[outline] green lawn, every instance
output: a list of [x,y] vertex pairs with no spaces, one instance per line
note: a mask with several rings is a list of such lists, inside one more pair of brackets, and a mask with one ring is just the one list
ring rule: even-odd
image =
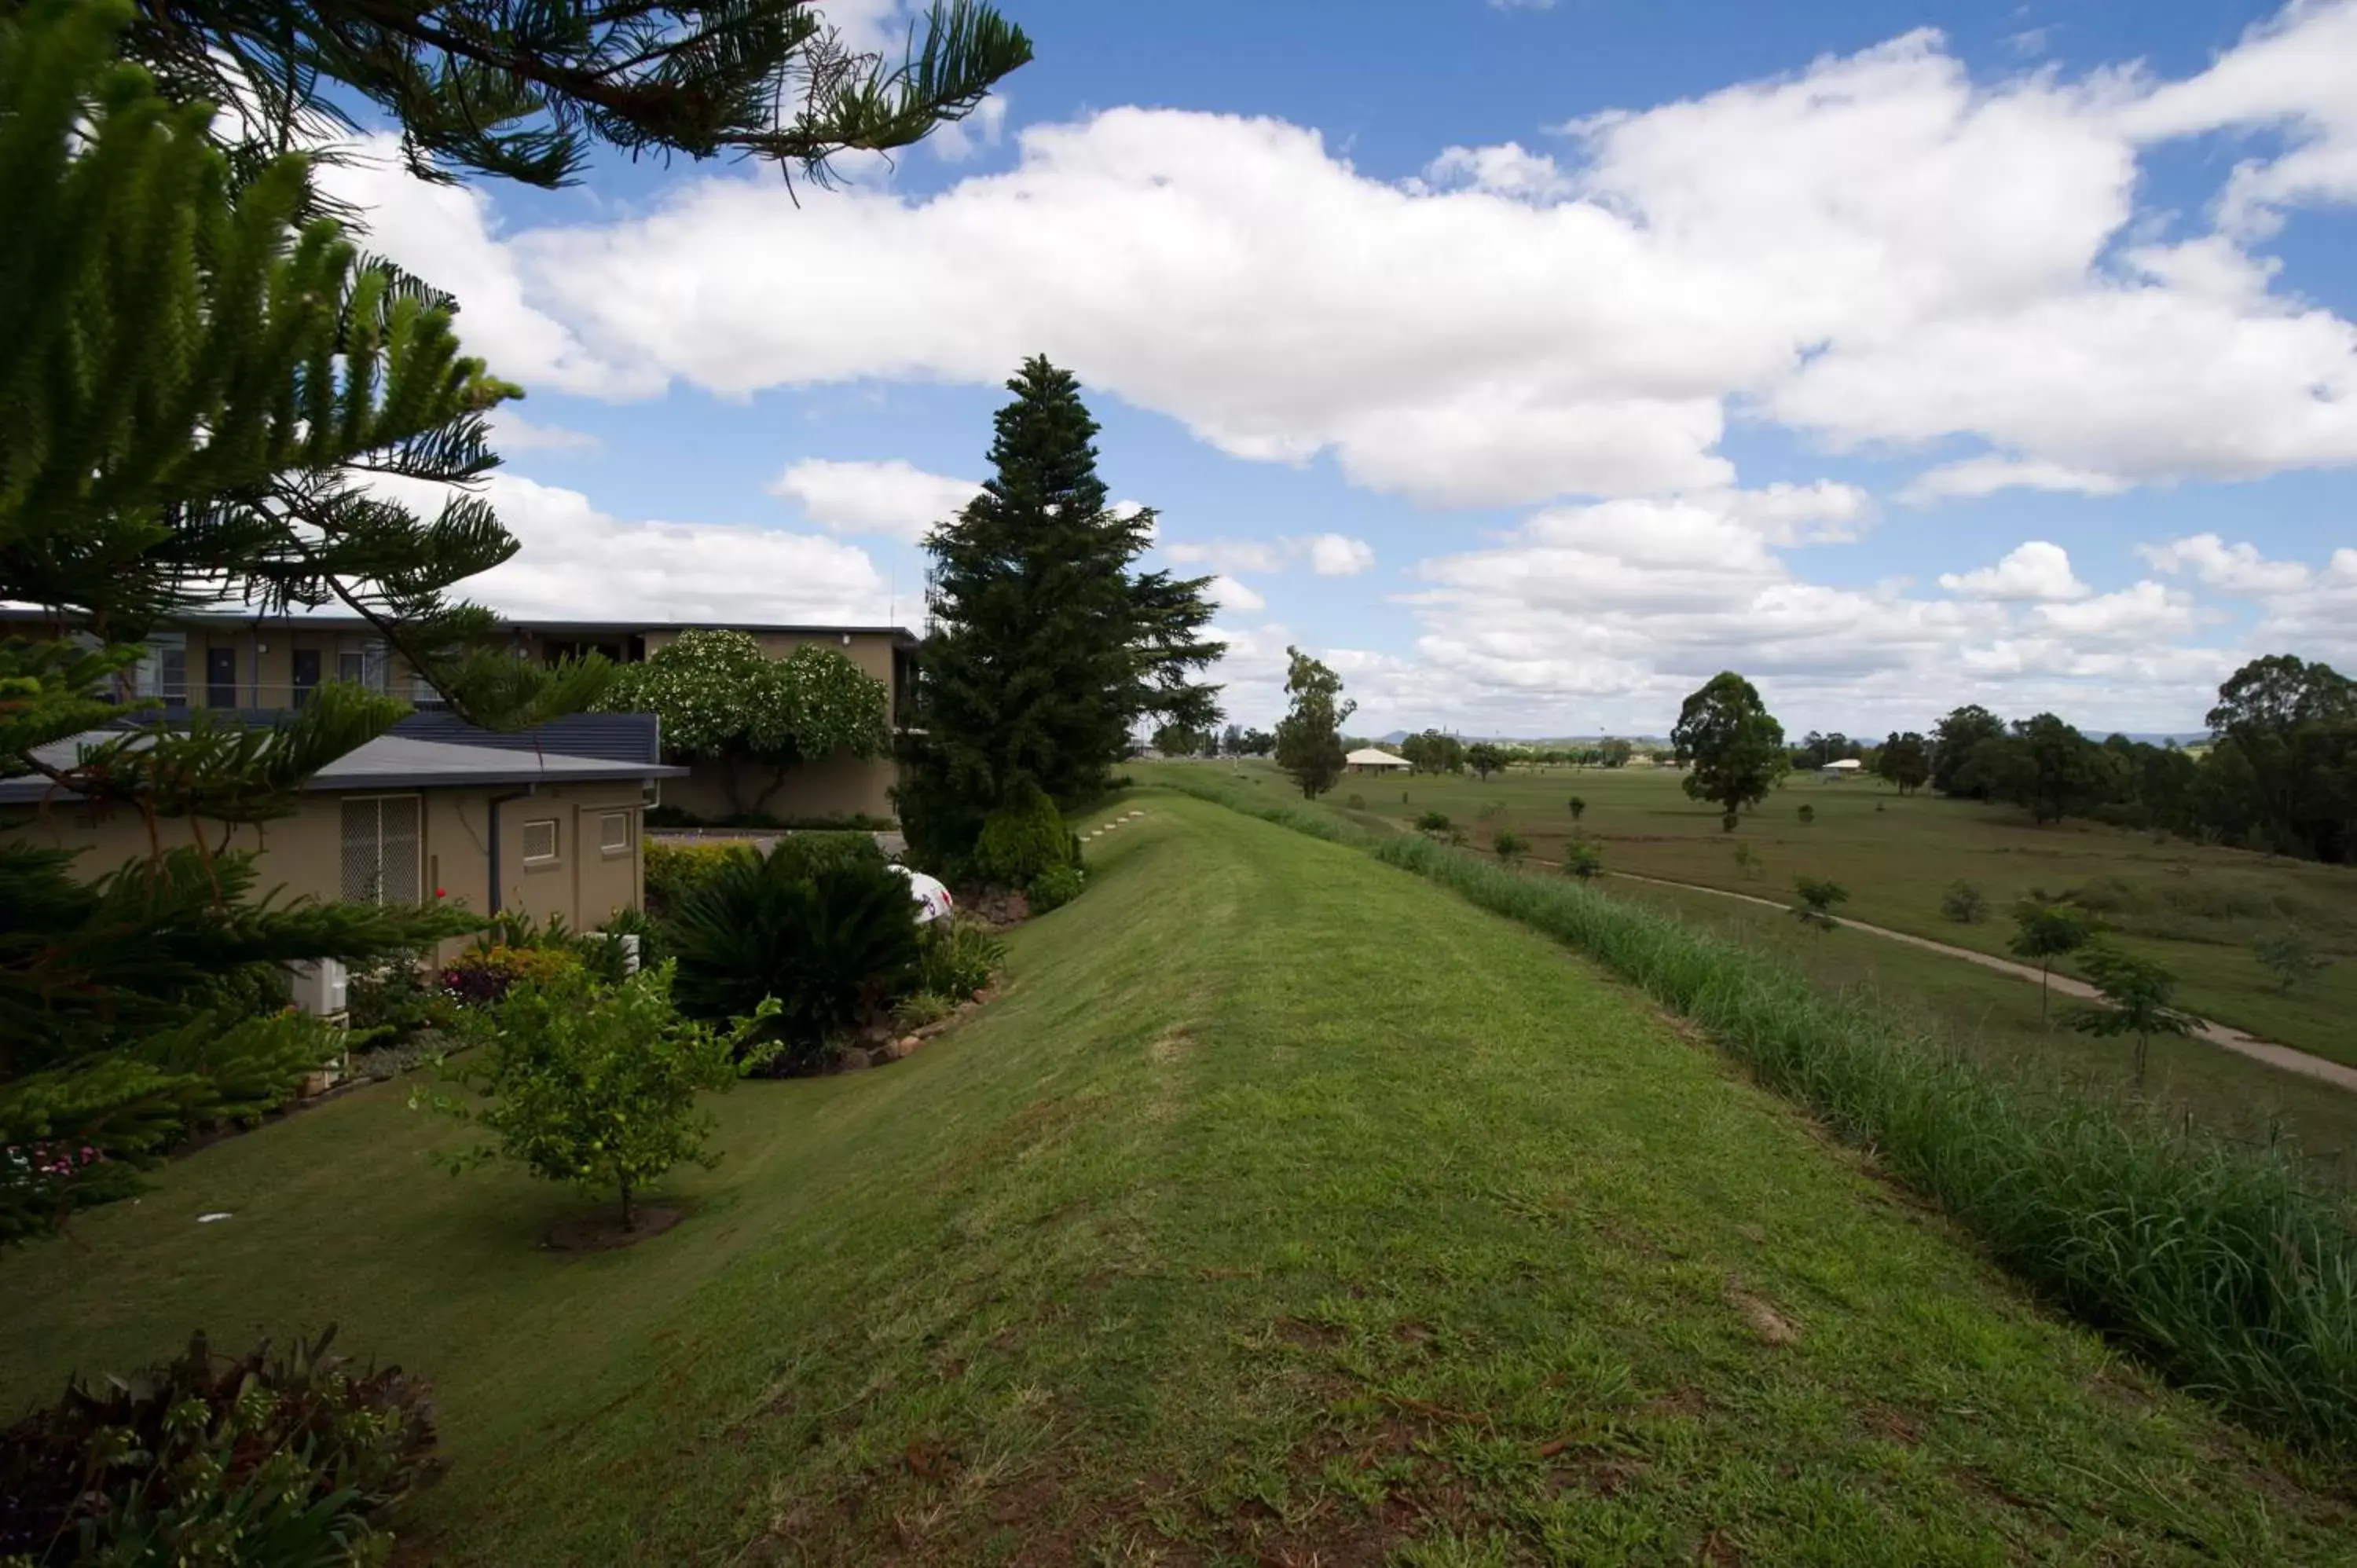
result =
[[568,1260],[534,1251],[532,1238],[572,1200],[500,1173],[451,1179],[425,1162],[454,1132],[404,1110],[399,1087],[367,1091],[170,1166],[160,1191],[0,1265],[0,1394],[17,1403],[51,1391],[69,1366],[123,1367],[187,1331],[339,1320],[350,1343],[428,1371],[437,1381],[451,1474],[414,1511],[412,1556],[460,1563],[1509,1563],[1638,1561],[1858,1563],[2348,1562],[2353,1477],[2277,1455],[2029,1304],[1951,1231],[1631,995],[1550,943],[1354,852],[1193,800],[1146,791],[1146,818],[1090,845],[1097,877],[1082,900],[1017,932],[1005,998],[907,1064],[823,1081],[750,1085],[722,1101],[724,1164],[673,1185],[695,1210],[681,1228],[628,1252]]
[[[2040,829],[2017,810],[1920,794],[1903,797],[1878,780],[1793,775],[1731,835],[1721,830],[1718,809],[1686,798],[1677,770],[1637,766],[1620,770],[1517,768],[1484,781],[1471,776],[1347,777],[1325,801],[1361,817],[1405,823],[1426,810],[1445,812],[1481,848],[1503,826],[1532,841],[1536,856],[1556,861],[1574,825],[1567,802],[1576,794],[1587,802],[1578,828],[1601,842],[1609,867],[1775,897],[1789,896],[1796,875],[1830,877],[1849,891],[1845,915],[1999,954],[2011,932],[2008,906],[2029,890],[2079,890],[2115,928],[2115,940],[2166,964],[2181,978],[2184,1004],[2222,1021],[2341,1062],[2357,1064],[2357,869],[2287,860],[2072,822]],[[2256,937],[2296,928],[2335,961],[2319,979],[2286,995],[2251,951]],[[1991,903],[1988,919],[1967,927],[1941,916],[1942,893],[1957,879],[1977,884]],[[1736,843],[1749,842],[1760,863],[1748,877],[1732,858]],[[1243,768],[1272,792],[1288,787],[1266,764]],[[1813,822],[1798,820],[1802,804],[1813,808]]]

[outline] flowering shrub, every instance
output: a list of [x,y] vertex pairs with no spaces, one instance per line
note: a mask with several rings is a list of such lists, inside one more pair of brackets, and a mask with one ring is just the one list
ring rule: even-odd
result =
[[479,1006],[490,1005],[503,1000],[511,990],[521,983],[548,984],[580,974],[583,966],[573,953],[557,948],[518,948],[499,944],[488,948],[469,950],[441,972],[443,990],[463,1004]]

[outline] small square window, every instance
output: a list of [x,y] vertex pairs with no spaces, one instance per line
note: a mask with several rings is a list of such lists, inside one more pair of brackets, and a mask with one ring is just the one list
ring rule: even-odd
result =
[[630,812],[611,812],[600,816],[600,850],[608,854],[627,853],[631,846],[631,817]]
[[558,822],[554,819],[527,821],[522,826],[522,860],[527,865],[553,862],[559,856]]

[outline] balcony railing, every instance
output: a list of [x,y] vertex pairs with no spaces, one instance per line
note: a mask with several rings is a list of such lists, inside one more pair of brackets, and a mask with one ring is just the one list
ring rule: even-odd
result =
[[[165,716],[181,716],[195,709],[248,713],[280,713],[306,708],[319,689],[319,683],[256,682],[241,681],[222,683],[190,682],[189,686],[126,693],[117,700],[154,704]],[[407,701],[419,710],[441,709],[448,705],[440,693],[430,687],[402,682],[372,683],[370,689]]]

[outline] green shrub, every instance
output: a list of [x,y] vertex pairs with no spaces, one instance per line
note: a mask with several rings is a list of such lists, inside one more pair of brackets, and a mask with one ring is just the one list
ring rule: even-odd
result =
[[917,986],[923,948],[906,879],[881,860],[844,859],[806,873],[792,853],[734,856],[685,900],[669,924],[678,968],[673,992],[680,1008],[690,1016],[716,1022],[752,1014],[764,998],[775,997],[780,1008],[748,1038],[785,1047],[778,1059],[781,1070],[804,1070],[819,1065],[827,1036],[876,1015]]
[[920,1029],[952,1015],[959,1004],[958,1001],[943,993],[927,989],[920,991],[902,1000],[895,1009],[896,1023],[901,1028]]
[[1803,803],[1798,807],[1798,820],[1804,825],[1813,824],[1816,817],[1813,804]]
[[2263,938],[2254,944],[2254,951],[2260,963],[2276,978],[2279,991],[2287,993],[2330,968],[2330,962],[2300,931],[2287,931]]
[[32,1412],[0,1434],[0,1563],[29,1565],[83,1563],[307,1565],[379,1561],[390,1543],[376,1526],[385,1509],[430,1477],[435,1435],[425,1388],[395,1368],[358,1369],[330,1351],[331,1328],[277,1354],[267,1341],[239,1358],[217,1356],[199,1333],[184,1355],[125,1377],[70,1380],[59,1403]]
[[480,1047],[457,1060],[449,1076],[490,1103],[476,1109],[447,1096],[416,1096],[412,1101],[484,1127],[497,1140],[447,1158],[454,1171],[502,1157],[522,1164],[538,1176],[619,1196],[621,1226],[633,1227],[635,1195],[680,1163],[715,1164],[703,1146],[714,1122],[695,1110],[699,1092],[727,1088],[738,1075],[730,1035],[683,1020],[671,1002],[672,970],[645,971],[620,986],[600,986],[577,972],[546,983],[521,984],[495,1007],[467,1026]]
[[[1363,851],[1577,948],[1700,1026],[1767,1086],[1805,1105],[1842,1137],[1870,1149],[1890,1176],[1939,1202],[2001,1262],[2088,1324],[2132,1347],[2172,1379],[2282,1437],[2341,1452],[2357,1452],[2357,1248],[2341,1197],[2314,1187],[2294,1149],[2208,1135],[2169,1117],[1983,1069],[1865,997],[1823,992],[1792,964],[1568,880],[1532,878],[1412,834],[1369,835],[1324,812],[1238,805],[1234,809]],[[1176,785],[1187,793],[1232,805],[1214,787]]]
[[1353,792],[1347,797],[1346,803],[1349,808],[1355,811],[1364,811],[1366,807],[1366,800],[1362,794]]
[[649,838],[644,841],[644,901],[649,914],[660,918],[670,915],[733,857],[750,857],[756,853],[748,845],[737,843],[692,843]]
[[1567,807],[1574,822],[1577,822],[1583,816],[1587,804],[1583,798],[1576,795],[1568,799]]
[[1027,784],[1017,790],[1013,800],[986,816],[974,854],[974,871],[985,882],[1007,887],[1028,888],[1034,878],[1052,867],[1071,864],[1071,836],[1053,801],[1036,784]]
[[980,918],[961,915],[949,922],[936,921],[927,928],[916,984],[920,990],[959,998],[968,996],[986,986],[1005,961],[1006,945]]
[[1529,847],[1528,841],[1512,830],[1501,829],[1493,834],[1492,848],[1501,861],[1512,862],[1526,853]]
[[1600,845],[1586,841],[1574,841],[1566,846],[1563,869],[1566,875],[1584,880],[1590,879],[1601,875],[1604,869],[1604,860]]
[[1426,810],[1416,818],[1415,825],[1419,831],[1437,833],[1445,833],[1453,826],[1451,820],[1444,813],[1436,810]]
[[872,833],[859,831],[815,830],[791,832],[780,838],[770,852],[771,859],[780,859],[798,875],[813,875],[823,867],[844,865],[879,866],[888,864]]
[[350,1026],[356,1034],[367,1034],[382,1046],[400,1046],[422,1031],[446,1029],[455,1018],[455,1004],[449,993],[436,983],[422,950],[398,954],[375,970],[352,972],[348,982],[347,1012]]
[[1976,924],[1986,918],[1988,899],[1974,883],[1960,879],[1951,884],[1943,896],[1941,908],[1943,917],[1957,923]]
[[1051,867],[1034,877],[1027,891],[1028,907],[1032,914],[1043,914],[1070,902],[1080,895],[1085,885],[1084,874],[1079,867],[1068,865]]
[[498,1004],[518,986],[528,983],[548,984],[587,973],[576,954],[564,947],[511,947],[501,944],[487,947],[470,947],[440,972],[439,983],[446,995],[468,1007],[483,1007]]
[[1829,879],[1801,877],[1794,882],[1798,901],[1791,910],[1803,923],[1828,931],[1835,928],[1837,922],[1831,911],[1848,898],[1847,890]]

